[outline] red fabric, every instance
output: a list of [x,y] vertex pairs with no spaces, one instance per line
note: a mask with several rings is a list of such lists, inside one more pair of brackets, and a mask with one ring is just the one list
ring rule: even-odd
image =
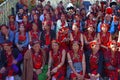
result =
[[33,52],[32,56],[33,62],[33,67],[36,69],[40,69],[42,66],[43,60],[42,56],[43,57],[40,52],[39,55],[35,55]]
[[77,42],[82,41],[80,39],[81,33],[78,31],[76,35],[74,31],[73,30],[72,34],[74,41],[79,41]]
[[[118,57],[118,52],[115,52],[113,57],[110,49],[109,51],[106,52],[104,56],[105,56],[105,60],[108,60],[106,61],[105,62],[105,72],[108,77],[112,80],[112,79],[117,80],[118,80],[118,71],[117,73],[118,67],[118,60],[119,62]],[[116,69],[114,70],[109,70],[108,68],[109,66],[112,66]]]
[[100,36],[101,44],[105,46],[107,46],[107,44],[110,40],[109,41],[110,36],[110,33],[108,31],[105,35],[101,32],[100,31]]
[[14,72],[15,71],[11,68],[13,60],[14,60],[14,58],[12,54],[8,55],[6,52],[7,64],[7,69],[8,73],[7,71],[8,76],[12,76]]
[[93,28],[95,23],[97,23],[93,20],[88,20],[87,19],[85,28],[87,28],[91,25],[93,25]]
[[82,62],[83,55],[83,51],[81,50],[79,50],[78,52],[78,56],[77,59],[74,55],[74,52],[72,51],[69,52],[71,57],[72,57],[73,64],[75,62]]
[[31,24],[29,22],[25,23],[23,22],[24,25],[26,30],[28,31],[31,30]]
[[16,29],[15,25],[13,24],[15,23],[10,23],[10,30],[15,31]]
[[26,36],[24,35],[19,35],[19,41],[25,41],[26,40]]
[[[58,51],[55,55],[52,50],[51,53],[53,61],[53,68],[58,66],[61,62],[62,56],[62,50],[58,50]],[[64,65],[60,67],[57,72],[53,75],[56,79],[63,80],[65,79],[65,65]]]
[[39,32],[34,33],[34,31],[32,29],[30,32],[32,41],[40,39],[39,38]]
[[[70,75],[71,79],[73,79],[77,77],[76,74],[72,73]],[[81,73],[77,73],[81,75],[84,73],[80,72]]]
[[94,54],[96,55],[92,54],[90,56],[90,68],[92,72],[91,73],[96,75],[97,74],[98,64],[98,53]]
[[45,35],[46,45],[50,45],[51,41],[50,35],[48,34]]

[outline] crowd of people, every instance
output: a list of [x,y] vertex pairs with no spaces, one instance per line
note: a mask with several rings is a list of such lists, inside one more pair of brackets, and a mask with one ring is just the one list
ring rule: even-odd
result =
[[81,2],[79,7],[71,3],[68,4],[66,8],[61,0],[57,6],[57,7],[53,8],[49,0],[44,7],[42,4],[42,1],[37,5],[30,11],[26,5],[24,5],[20,0],[16,5],[16,14],[8,16],[9,20],[8,24],[2,24],[0,27],[0,80],[120,80],[120,23],[120,8],[117,2],[112,2],[108,3],[107,1],[100,1],[102,2],[97,1],[88,9],[89,5],[86,5]]

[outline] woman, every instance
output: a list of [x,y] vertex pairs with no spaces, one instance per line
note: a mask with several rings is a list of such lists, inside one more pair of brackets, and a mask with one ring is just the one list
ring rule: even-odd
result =
[[27,32],[31,30],[31,24],[28,20],[28,16],[24,15],[23,18],[23,23],[25,27],[25,29]]
[[83,35],[79,30],[79,24],[75,23],[74,23],[72,27],[72,31],[73,30],[70,34],[70,41],[73,42],[71,41],[76,41],[80,42],[80,43],[81,47],[80,45],[82,51],[84,43],[83,40]]
[[34,23],[32,23],[32,28],[29,32],[29,36],[30,42],[33,41],[39,40],[40,38],[40,34],[41,34],[39,30],[37,25]]
[[7,18],[9,18],[9,24],[8,22],[9,29],[15,33],[18,31],[18,24],[15,20],[15,16],[11,15]]
[[61,14],[61,18],[58,20],[57,21],[57,25],[56,26],[57,28],[56,29],[57,34],[62,27],[67,27],[68,25],[68,23],[67,23],[65,14]]
[[2,26],[1,24],[0,31],[0,43],[3,43],[7,41],[8,42],[14,42],[14,32],[10,31],[8,26],[3,24]]
[[39,30],[42,31],[43,31],[42,26],[42,21],[39,20],[39,18],[38,14],[34,14],[33,17],[33,21],[31,21],[37,24],[35,25],[37,25]]
[[23,76],[23,80],[46,80],[47,76],[46,77],[47,67],[46,68],[45,64],[46,59],[45,52],[40,46],[40,41],[34,41],[30,43],[31,45],[31,49],[29,50],[27,50],[26,54],[25,52],[24,61]]
[[100,50],[100,46],[97,42],[97,40],[95,40],[90,43],[91,51],[86,57],[87,57],[86,61],[87,65],[86,68],[87,66],[86,70],[87,68],[87,72],[88,74],[90,79],[93,80],[100,79],[100,78],[103,73],[102,74],[103,68],[103,55],[101,51]]
[[49,53],[49,57],[48,68],[48,72],[47,73],[48,79],[56,80],[60,79],[58,80],[65,80],[65,72],[66,74],[65,67],[65,63],[64,65],[65,61],[66,53],[64,49],[60,49],[58,41],[54,40],[53,40],[51,45],[52,47],[52,49]]
[[99,35],[96,37],[98,37],[100,44],[101,42],[101,46],[103,49],[101,50],[105,51],[107,48],[108,50],[107,43],[112,40],[110,32],[108,32],[109,26],[108,24],[103,23],[101,26],[101,32],[97,34]]
[[67,53],[68,62],[70,66],[71,69],[70,74],[70,79],[73,80],[84,80],[85,73],[86,69],[85,56],[83,52],[84,51],[80,49],[80,43],[78,41],[74,41],[72,45],[72,50]]
[[15,43],[17,47],[21,52],[22,52],[23,56],[26,51],[28,46],[29,40],[29,36],[27,32],[24,31],[26,31],[25,28],[24,24],[22,22],[19,27],[19,31],[15,34]]
[[119,53],[117,49],[117,44],[115,40],[113,40],[108,43],[109,49],[106,53],[105,51],[105,57],[104,55],[105,61],[105,73],[107,78],[111,80],[118,80],[118,62],[119,58],[118,57]]
[[15,76],[19,73],[20,70],[19,69],[18,63],[22,60],[22,54],[21,54],[17,51],[14,49],[12,49],[12,45],[14,45],[10,42],[6,42],[2,44],[3,46],[4,51],[3,52],[2,54],[5,54],[5,59],[6,57],[5,63],[6,61],[5,65],[6,64],[5,68],[6,76],[6,80],[15,80]]

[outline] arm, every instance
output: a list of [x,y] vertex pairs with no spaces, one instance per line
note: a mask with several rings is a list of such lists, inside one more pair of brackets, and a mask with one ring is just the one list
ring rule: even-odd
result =
[[64,50],[62,50],[62,58],[61,63],[57,66],[57,70],[58,69],[62,66],[64,65],[66,56],[66,51]]
[[17,47],[18,44],[18,37],[19,33],[18,31],[15,35],[15,43]]
[[83,54],[82,62],[83,72],[83,76],[85,76],[86,70],[86,66],[85,55]]
[[51,51],[49,53],[49,57],[48,66],[48,70],[49,72],[52,65],[52,58]]
[[29,38],[30,42],[32,41],[31,36],[30,30],[28,33],[29,34]]
[[81,45],[82,45],[81,47],[82,51],[84,46],[83,34],[80,35]]

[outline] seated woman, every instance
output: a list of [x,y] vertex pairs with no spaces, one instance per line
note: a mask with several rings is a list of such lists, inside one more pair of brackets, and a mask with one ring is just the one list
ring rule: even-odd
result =
[[22,52],[23,56],[26,51],[29,43],[29,36],[28,32],[25,32],[25,27],[23,23],[21,23],[19,27],[19,31],[15,34],[15,44],[17,47],[17,48]]
[[104,65],[105,69],[106,78],[108,78],[110,80],[118,80],[118,66],[119,68],[118,63],[119,57],[118,59],[119,53],[117,49],[117,44],[115,40],[113,40],[108,43],[109,48],[108,52],[107,50],[104,57],[105,59],[105,67]]
[[64,49],[60,49],[59,44],[59,42],[55,40],[53,40],[51,46],[52,44],[52,48],[50,52],[49,53],[49,57],[48,68],[47,77],[48,75],[48,80],[52,79],[53,80],[65,80],[65,76],[66,70],[65,72],[66,68],[65,70],[65,63],[64,65],[65,61],[66,53]]
[[47,77],[46,74],[47,71],[45,66],[44,68],[46,59],[45,55],[45,51],[41,48],[40,47],[40,41],[35,41],[31,42],[31,48],[29,51],[28,49],[24,56],[24,61],[23,76],[23,80],[46,80]]
[[6,68],[5,70],[6,64],[6,60],[5,62],[6,58],[4,52],[3,54],[3,49],[1,44],[0,46],[0,80],[5,80],[5,74]]
[[38,28],[38,26],[34,23],[32,23],[32,28],[29,32],[29,37],[31,43],[31,41],[40,40],[41,33]]
[[15,76],[19,73],[20,70],[18,64],[22,59],[22,57],[23,59],[22,54],[19,53],[19,52],[12,48],[12,45],[14,45],[10,42],[6,42],[2,44],[3,46],[3,52],[5,56],[6,60],[5,59],[6,64],[5,68],[6,80],[15,80]]
[[14,42],[14,31],[13,33],[10,29],[9,31],[9,27],[7,25],[3,24],[2,26],[1,24],[0,31],[0,43],[3,43],[7,41],[8,42]]
[[90,53],[85,57],[87,57],[86,62],[87,66],[86,67],[87,72],[91,80],[97,80],[98,79],[99,80],[100,76],[101,77],[103,69],[103,55],[101,51],[100,50],[100,46],[97,42],[96,40],[95,40],[91,42],[90,45],[91,49]]
[[72,45],[72,50],[67,53],[68,62],[71,68],[70,73],[70,79],[73,80],[84,80],[84,77],[86,69],[85,56],[83,52],[84,51],[80,49],[80,43],[78,41],[74,41]]

